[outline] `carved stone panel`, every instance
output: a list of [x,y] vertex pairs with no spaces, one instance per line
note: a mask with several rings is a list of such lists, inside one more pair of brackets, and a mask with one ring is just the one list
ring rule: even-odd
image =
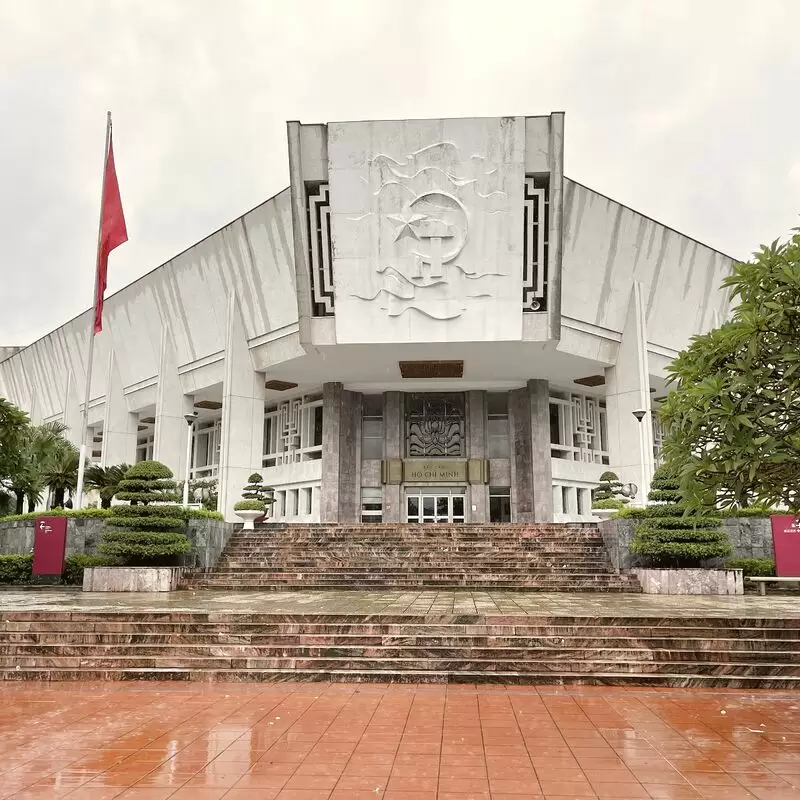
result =
[[333,246],[337,342],[392,342],[520,340],[523,316],[519,300],[522,288],[525,123],[523,118],[337,123],[328,125],[331,231]]

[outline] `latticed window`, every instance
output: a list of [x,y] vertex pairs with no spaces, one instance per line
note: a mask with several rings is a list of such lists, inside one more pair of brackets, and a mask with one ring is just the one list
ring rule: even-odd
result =
[[322,398],[318,396],[303,396],[267,408],[265,412],[264,429],[264,453],[262,461],[262,467],[277,466],[296,462],[321,459],[322,453],[323,416]]
[[574,393],[551,392],[550,405],[551,457],[575,461],[605,464],[609,463],[607,439],[606,414],[605,402],[596,397]]
[[464,395],[460,393],[421,393],[405,395],[406,411],[406,449],[408,457],[463,457],[465,453],[465,426]]

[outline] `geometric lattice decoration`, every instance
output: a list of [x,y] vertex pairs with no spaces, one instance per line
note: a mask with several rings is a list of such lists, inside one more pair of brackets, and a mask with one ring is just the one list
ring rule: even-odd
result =
[[551,442],[551,453],[553,457],[579,462],[608,464],[606,420],[606,410],[604,402],[596,397],[575,393],[550,392]]
[[663,456],[663,446],[665,433],[663,424],[656,413],[651,414],[652,420],[653,454],[656,465],[662,464]]
[[264,453],[262,463],[263,467],[277,466],[321,458],[322,434],[322,399],[317,396],[305,396],[292,399],[271,407],[265,411],[264,424]]
[[522,298],[523,312],[537,312],[546,311],[548,278],[547,274],[549,219],[549,197],[548,176],[528,176],[525,180],[524,209],[523,274],[523,294]]
[[464,457],[465,428],[464,395],[459,393],[447,394],[422,393],[405,395],[406,407],[406,449],[408,457]]
[[332,266],[332,249],[330,221],[329,187],[327,183],[321,183],[315,188],[313,184],[308,185],[308,208],[307,208],[312,291],[313,316],[317,317],[334,315],[334,296]]

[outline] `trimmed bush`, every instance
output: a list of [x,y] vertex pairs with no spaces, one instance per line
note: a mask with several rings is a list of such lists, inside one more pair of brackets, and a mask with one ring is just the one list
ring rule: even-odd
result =
[[115,560],[107,557],[82,554],[77,554],[68,557],[65,562],[64,571],[62,577],[62,583],[69,585],[82,585],[84,569],[93,567],[106,566],[113,566],[119,563]]
[[654,504],[639,510],[641,514],[629,515],[644,519],[637,527],[635,536],[630,547],[632,553],[642,556],[651,565],[669,567],[695,567],[705,560],[730,556],[731,547],[726,533],[720,528],[721,520],[715,517],[692,515],[688,514],[683,506],[678,477],[663,466],[655,471],[648,499]]
[[618,509],[616,510],[624,509],[626,505],[626,501],[620,499],[610,498],[595,500],[592,504],[592,509]]
[[[592,497],[593,501],[600,501],[614,499],[618,499],[617,495],[621,495],[623,486],[619,479],[618,475],[612,471],[606,471],[600,476],[598,486],[592,490]],[[594,507],[602,508],[604,506],[593,506]]]
[[235,503],[234,508],[235,511],[265,511],[265,506],[263,502],[259,500],[242,500]]
[[26,584],[31,582],[33,556],[29,554],[13,554],[11,555],[0,555],[0,584]]
[[45,516],[52,516],[57,517],[64,516],[70,518],[104,518],[110,516],[112,512],[108,509],[96,508],[72,509],[54,508],[54,509],[18,514],[9,515],[0,517],[0,523],[5,522],[32,520],[38,517]]
[[172,473],[165,465],[154,461],[143,461],[130,468],[121,482],[117,498],[130,501],[134,504],[128,506],[120,505],[112,508],[113,516],[106,521],[109,528],[104,532],[99,549],[104,555],[114,557],[129,565],[153,565],[174,564],[178,556],[190,552],[191,546],[184,532],[188,515],[182,506],[165,504],[179,502]]
[[775,563],[772,559],[742,558],[740,559],[730,559],[726,561],[725,566],[729,569],[742,569],[744,577],[775,577]]

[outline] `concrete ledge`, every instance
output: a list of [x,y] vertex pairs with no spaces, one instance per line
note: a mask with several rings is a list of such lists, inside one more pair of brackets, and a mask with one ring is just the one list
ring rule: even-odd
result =
[[636,575],[640,582],[644,593],[653,594],[686,595],[690,594],[707,595],[740,595],[744,594],[742,569],[647,569],[638,567],[631,569],[631,573]]
[[176,590],[183,571],[183,567],[95,567],[84,569],[83,586],[83,592],[167,592]]

